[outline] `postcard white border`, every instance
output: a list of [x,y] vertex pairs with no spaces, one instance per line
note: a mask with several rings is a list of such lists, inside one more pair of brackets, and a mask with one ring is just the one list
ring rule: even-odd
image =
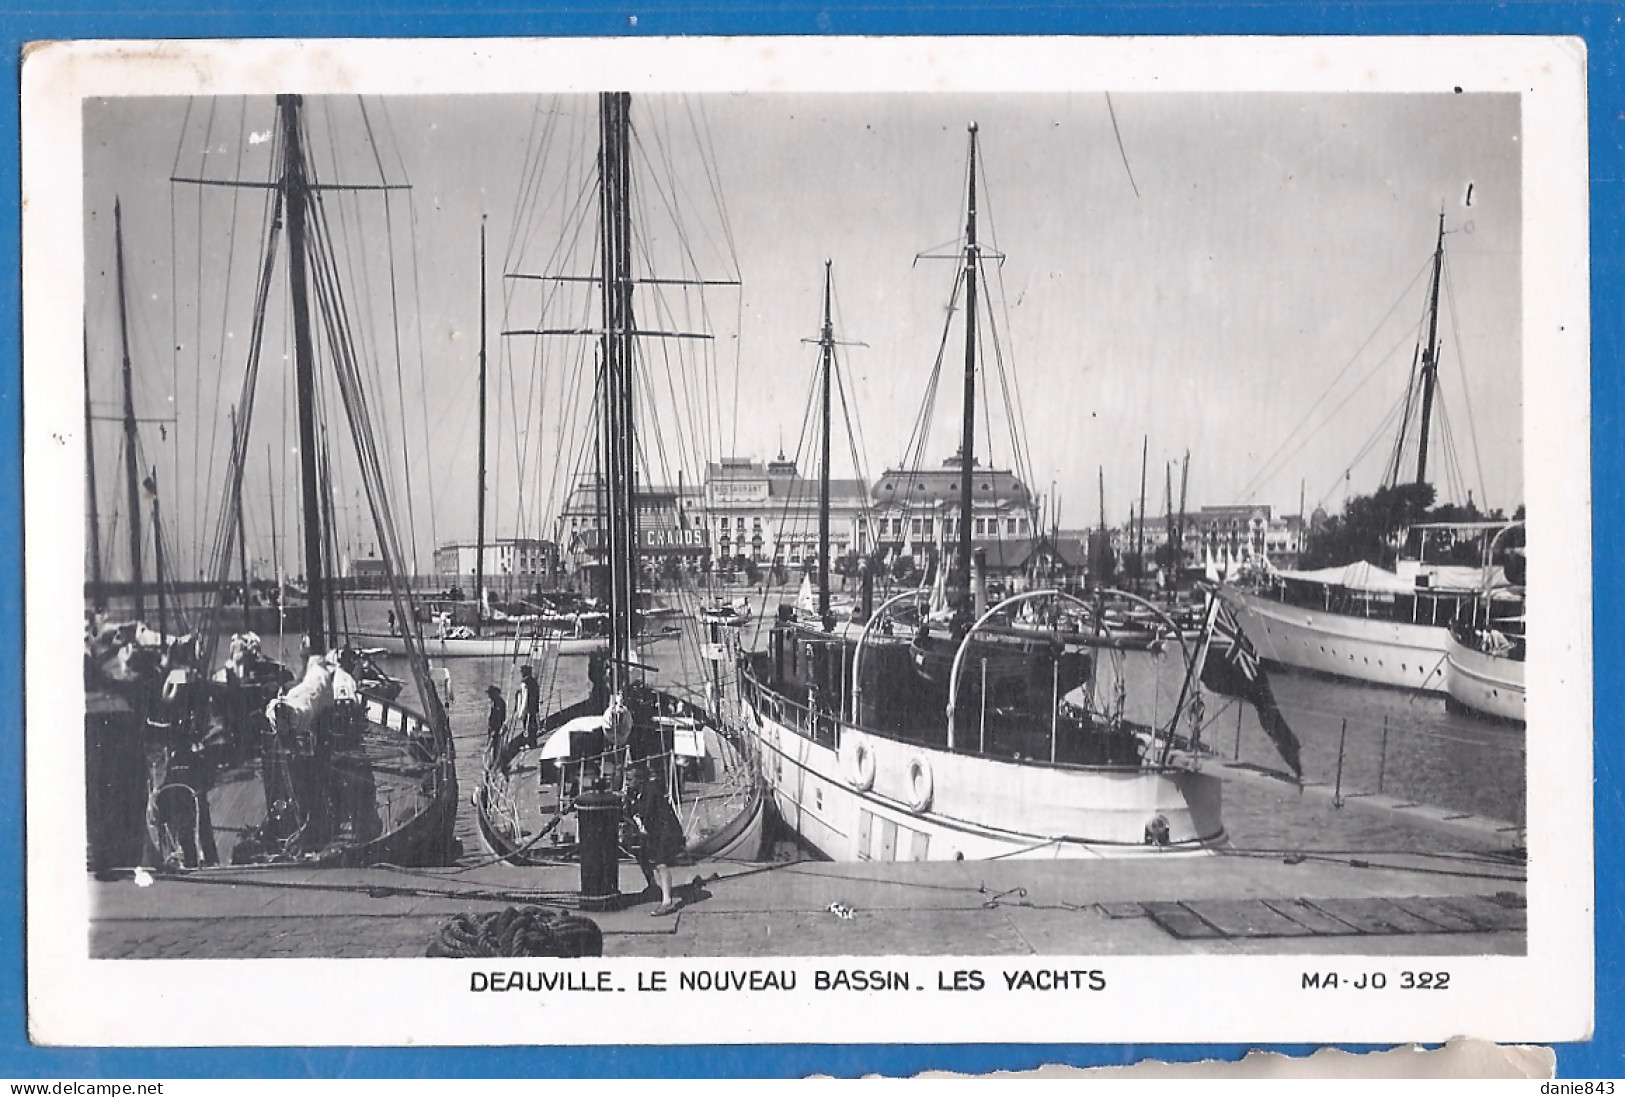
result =
[[[738,39],[381,40],[50,43],[28,50],[23,66],[24,438],[27,643],[28,1002],[30,1033],[40,1043],[106,1045],[865,1042],[1435,1042],[1462,1035],[1506,1042],[1585,1039],[1594,1024],[1588,199],[1585,50],[1577,38]],[[83,578],[81,328],[83,288],[81,101],[90,96],[267,94],[276,91],[418,95],[508,91],[1000,91],[1441,91],[1453,88],[1520,94],[1524,113],[1525,495],[1538,520],[1530,526],[1530,628],[1540,636],[1526,671],[1540,738],[1528,742],[1528,954],[1523,957],[1449,957],[1457,988],[1447,996],[1303,995],[1297,985],[1307,957],[1110,957],[1114,989],[1085,998],[1022,997],[991,989],[966,1010],[929,994],[908,1010],[886,995],[485,995],[468,994],[466,964],[435,960],[101,961],[88,960],[79,608]],[[605,959],[598,965],[629,985],[636,972],[732,962]],[[947,959],[896,961],[921,975],[957,966]],[[755,965],[809,971],[820,961],[790,958]],[[1398,969],[1398,961],[1365,957],[1362,965]],[[1016,966],[1009,958],[986,958],[986,969]]]

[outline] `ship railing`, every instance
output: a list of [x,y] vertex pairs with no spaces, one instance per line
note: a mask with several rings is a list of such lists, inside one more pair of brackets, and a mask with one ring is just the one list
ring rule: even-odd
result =
[[[877,731],[819,706],[798,701],[762,685],[748,668],[742,677],[741,692],[744,700],[760,715],[804,738],[837,751],[847,735],[874,736],[908,742],[914,740]],[[1056,718],[1047,729],[1043,750],[1028,753],[990,743],[984,735],[977,744],[946,746],[940,743],[930,744],[958,755],[977,756],[1030,765],[1048,765],[1063,768],[1086,768],[1092,771],[1140,772],[1189,769],[1185,763],[1159,763],[1152,744],[1148,744],[1141,759],[1137,761],[1083,763],[1058,759],[1055,745],[1059,722]]]
[[[1002,600],[985,611],[966,632],[956,652],[949,678],[946,710],[948,750],[954,750],[956,745],[956,725],[959,706],[959,686],[972,638],[991,621],[1021,604],[1041,598],[1071,602],[1090,614],[1096,608],[1077,596],[1057,589],[1044,589],[1021,593]],[[1161,607],[1138,595],[1126,591],[1102,590],[1100,596],[1125,599],[1147,611],[1164,626],[1165,633],[1178,643],[1182,654],[1186,680],[1182,685],[1180,699],[1168,724],[1170,730],[1177,727],[1185,701],[1200,670],[1185,643],[1183,632]],[[1060,705],[1058,667],[1056,663],[1057,676],[1050,705],[1051,723],[1049,738],[1050,762],[1056,762]],[[977,730],[980,751],[985,751],[987,719],[986,663],[983,659],[981,669],[983,684]],[[1168,751],[1164,749],[1161,760],[1166,761]]]

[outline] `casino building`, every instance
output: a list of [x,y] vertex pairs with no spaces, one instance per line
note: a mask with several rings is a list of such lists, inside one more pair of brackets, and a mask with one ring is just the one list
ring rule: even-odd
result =
[[[708,464],[704,489],[705,519],[717,559],[736,560],[742,556],[757,564],[779,564],[794,570],[816,559],[818,538],[819,480],[801,475],[795,462],[780,453],[774,460],[763,463],[750,458],[730,457]],[[872,544],[866,486],[860,479],[834,479],[829,483],[831,558],[836,561],[851,551],[867,552]]]

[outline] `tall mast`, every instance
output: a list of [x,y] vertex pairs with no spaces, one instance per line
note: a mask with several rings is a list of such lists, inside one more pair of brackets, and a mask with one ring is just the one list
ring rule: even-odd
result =
[[141,511],[137,424],[134,408],[132,367],[129,347],[124,256],[120,202],[115,199],[115,240],[122,365],[126,489],[129,518],[129,546],[135,620],[144,617],[144,590],[142,556]]
[[960,452],[961,468],[958,572],[964,605],[969,605],[971,585],[972,562],[973,467],[975,456],[975,386],[978,258],[976,181],[977,125],[973,122],[969,128],[969,159],[966,240],[964,252],[964,273],[966,289],[966,328],[962,434]]
[[1426,482],[1431,412],[1437,375],[1438,359],[1437,327],[1443,256],[1443,240],[1445,229],[1444,213],[1440,211],[1439,228],[1433,266],[1432,286],[1430,296],[1428,337],[1422,364],[1422,401],[1416,482],[1419,486]]
[[1187,495],[1190,455],[1188,449],[1184,455],[1182,466],[1181,486],[1179,500],[1179,518],[1177,530],[1176,561],[1178,567],[1182,568],[1184,563],[1184,551],[1187,514]]
[[831,308],[832,262],[826,259],[826,277],[824,299],[824,317],[821,336],[822,427],[819,500],[818,611],[820,622],[828,626],[831,622],[829,580],[830,527],[831,427],[831,400],[834,341]]
[[1142,472],[1140,488],[1139,513],[1139,524],[1134,528],[1136,535],[1137,580],[1143,579],[1146,569],[1143,555],[1146,517],[1145,510],[1147,461],[1148,457],[1148,435],[1143,437],[1142,448]]
[[[1170,565],[1177,577],[1178,568],[1178,546],[1176,540],[1175,518],[1171,476],[1172,463],[1165,464],[1165,523]],[[1169,585],[1169,591],[1173,591],[1173,586]]]
[[633,326],[631,291],[629,93],[617,92],[600,95],[601,152],[600,157],[600,206],[602,239],[603,385],[602,443],[607,477],[608,512],[607,551],[610,570],[610,651],[612,680],[618,687],[629,681],[632,636],[635,629],[636,566],[637,562],[632,375]]
[[1306,479],[1300,478],[1299,530],[1296,540],[1296,551],[1301,553],[1307,538],[1308,524],[1305,508]]
[[93,420],[90,397],[90,377],[88,353],[88,334],[84,332],[85,420],[86,464],[89,511],[89,526],[90,570],[92,608],[99,612],[106,609],[106,601],[101,564],[101,548],[99,528],[99,508],[93,433]]
[[483,214],[480,235],[480,333],[479,356],[479,428],[477,496],[477,548],[475,566],[475,633],[479,632],[483,617],[486,482],[487,404],[486,226]]
[[278,506],[274,480],[271,447],[267,445],[267,479],[268,483],[271,545],[271,561],[277,584],[277,596],[279,621],[285,614],[284,593],[282,581],[281,549],[278,535],[276,518]]
[[[234,517],[241,575],[243,604],[243,625],[245,632],[252,630],[251,621],[251,604],[244,521],[243,516],[241,484],[241,469],[235,471],[234,477],[237,487],[233,494],[235,513]],[[237,424],[236,409],[234,405],[231,409],[231,423],[233,439],[237,436]],[[246,446],[239,450],[234,445],[234,452],[245,452]]]
[[314,405],[315,397],[314,352],[310,323],[307,277],[306,220],[309,196],[309,186],[302,146],[301,95],[284,94],[277,97],[283,136],[284,153],[281,183],[288,215],[290,288],[292,297],[301,474],[304,554],[307,596],[305,635],[311,652],[323,651],[331,646],[323,613],[326,582],[324,568],[321,501]]
[[152,519],[155,553],[155,576],[159,621],[159,633],[167,647],[168,640],[166,600],[164,586],[164,568],[163,564],[161,514],[156,477],[157,469],[154,467],[145,483],[152,497]]

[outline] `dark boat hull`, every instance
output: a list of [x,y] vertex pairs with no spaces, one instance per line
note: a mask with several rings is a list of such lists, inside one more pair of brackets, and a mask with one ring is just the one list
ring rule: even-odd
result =
[[[296,864],[314,867],[356,867],[386,863],[413,866],[446,865],[456,858],[454,827],[458,801],[454,759],[449,735],[434,730],[419,714],[381,698],[363,695],[360,711],[346,728],[323,730],[321,742],[302,746],[260,724],[252,733],[258,737],[257,757],[243,740],[217,742],[196,753],[178,754],[149,732],[146,824],[149,862],[157,866],[204,870],[215,865]],[[250,698],[237,712],[252,722],[257,710]]]

